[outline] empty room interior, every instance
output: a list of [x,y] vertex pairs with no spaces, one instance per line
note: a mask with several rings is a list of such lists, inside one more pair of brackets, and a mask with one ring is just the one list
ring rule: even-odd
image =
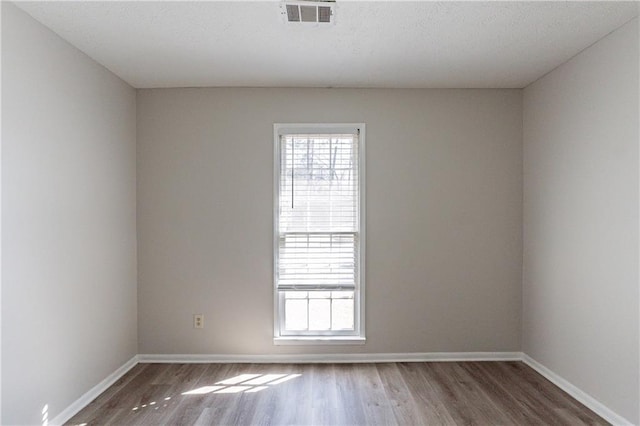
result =
[[178,2],[46,1],[1,2],[1,278],[0,425],[179,424],[415,425],[640,424],[640,57],[639,2],[337,1]]

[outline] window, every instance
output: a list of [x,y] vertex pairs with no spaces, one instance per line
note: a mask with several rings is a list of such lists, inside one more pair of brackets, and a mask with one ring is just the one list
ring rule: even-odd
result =
[[277,341],[298,340],[346,341],[364,341],[364,190],[364,124],[274,124],[275,148],[275,189],[274,252],[275,308],[274,334]]

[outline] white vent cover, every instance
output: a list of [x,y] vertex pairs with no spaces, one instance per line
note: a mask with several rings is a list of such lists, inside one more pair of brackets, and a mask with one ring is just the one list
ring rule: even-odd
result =
[[304,1],[288,2],[289,1],[283,3],[282,9],[283,9],[282,13],[286,21],[284,22],[293,23],[329,24],[334,23],[335,15],[335,2],[323,1],[319,2],[309,1]]

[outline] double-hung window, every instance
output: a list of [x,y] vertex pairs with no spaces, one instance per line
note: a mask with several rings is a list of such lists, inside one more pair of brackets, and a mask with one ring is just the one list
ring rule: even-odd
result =
[[364,340],[364,129],[364,124],[274,124],[275,150],[274,260],[275,302],[274,334],[277,342],[290,340],[305,341],[351,342]]

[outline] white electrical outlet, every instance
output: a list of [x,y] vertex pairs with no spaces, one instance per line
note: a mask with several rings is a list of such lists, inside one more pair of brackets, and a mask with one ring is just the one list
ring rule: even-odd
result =
[[204,328],[204,315],[202,314],[195,314],[194,317],[194,328]]

